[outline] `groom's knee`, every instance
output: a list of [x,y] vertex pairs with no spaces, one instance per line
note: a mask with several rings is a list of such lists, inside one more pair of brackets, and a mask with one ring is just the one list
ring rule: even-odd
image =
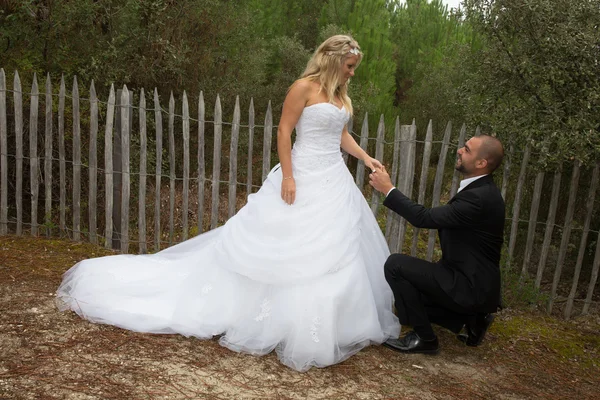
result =
[[402,271],[403,267],[407,264],[407,258],[411,257],[399,253],[395,253],[390,255],[386,261],[384,267],[384,274],[387,281],[401,279],[403,276]]

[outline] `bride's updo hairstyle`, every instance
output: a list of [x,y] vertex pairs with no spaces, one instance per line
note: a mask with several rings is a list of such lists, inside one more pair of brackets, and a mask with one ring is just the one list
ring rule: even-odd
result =
[[356,67],[360,64],[363,55],[357,42],[351,37],[347,35],[335,35],[324,41],[317,49],[309,61],[301,78],[320,83],[320,91],[324,91],[327,95],[329,102],[333,103],[336,96],[340,98],[347,111],[352,115],[352,108],[351,101],[347,94],[348,80],[344,84],[340,84],[341,78],[341,66],[347,58],[354,55],[358,56]]

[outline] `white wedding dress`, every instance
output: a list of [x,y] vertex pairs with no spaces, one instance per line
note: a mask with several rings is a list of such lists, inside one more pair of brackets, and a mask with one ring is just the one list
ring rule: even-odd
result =
[[399,334],[400,326],[392,311],[393,295],[384,278],[383,267],[389,251],[376,220],[343,161],[340,149],[341,133],[349,117],[348,112],[329,103],[319,103],[305,108],[296,126],[297,137],[291,154],[297,191],[295,204],[287,205],[280,197],[282,175],[278,165],[273,169],[258,192],[249,196],[247,204],[223,226],[152,255],[118,255],[84,260],[67,271],[57,292],[58,304],[61,310],[70,309],[92,322],[109,324],[134,331],[156,333],[174,333],[202,338],[221,335],[220,344],[234,351],[263,355],[275,350],[282,363],[299,371],[306,371],[312,366],[325,367],[342,361],[369,344],[382,342]]

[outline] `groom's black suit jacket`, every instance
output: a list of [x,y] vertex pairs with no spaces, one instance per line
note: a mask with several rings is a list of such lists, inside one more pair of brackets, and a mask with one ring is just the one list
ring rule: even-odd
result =
[[414,226],[420,228],[438,229],[442,252],[442,258],[438,263],[440,267],[440,274],[435,276],[441,288],[459,305],[474,312],[495,312],[500,304],[500,274],[499,263],[501,255],[505,217],[505,204],[500,192],[495,184],[491,175],[487,175],[469,184],[452,198],[446,205],[433,208],[427,208],[414,202],[396,189],[392,190],[384,201],[384,205],[397,213]]

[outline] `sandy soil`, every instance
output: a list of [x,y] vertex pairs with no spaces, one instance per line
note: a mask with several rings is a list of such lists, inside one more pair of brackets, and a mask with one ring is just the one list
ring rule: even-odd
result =
[[298,373],[280,364],[274,354],[258,357],[235,353],[219,346],[216,339],[205,341],[174,335],[153,335],[136,333],[109,326],[91,324],[70,312],[60,313],[54,305],[54,292],[64,271],[80,259],[111,253],[97,246],[65,240],[1,236],[0,244],[0,399],[491,399],[585,399],[600,398],[600,319],[597,314],[566,321],[531,311],[505,310],[499,314],[483,345],[477,348],[466,347],[447,331],[438,330],[442,351],[436,356],[399,354],[380,346],[369,347],[341,364],[327,368]]

